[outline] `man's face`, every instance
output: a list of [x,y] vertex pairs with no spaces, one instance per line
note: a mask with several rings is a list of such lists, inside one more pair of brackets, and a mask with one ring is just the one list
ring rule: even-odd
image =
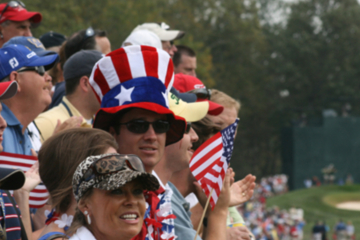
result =
[[224,109],[222,113],[216,116],[208,114],[207,113],[207,117],[211,120],[218,126],[222,129],[223,129],[234,123],[237,118],[237,112],[235,107],[231,108],[228,108],[224,107]]
[[111,45],[109,39],[106,37],[100,37],[96,36],[95,39],[100,51],[104,54],[106,55],[107,54],[111,52]]
[[176,46],[169,41],[160,41],[162,42],[162,46],[163,50],[167,52],[171,57],[172,59],[174,55],[177,50]]
[[28,20],[20,22],[10,21],[9,20],[9,24],[4,26],[2,26],[0,27],[1,31],[1,33],[3,36],[3,41],[6,42],[12,38],[18,36],[24,36],[29,37],[27,36],[32,36],[31,29],[31,24],[29,20]]
[[[147,172],[151,173],[156,164],[159,162],[164,153],[165,146],[166,140],[166,133],[156,133],[154,130],[152,125],[150,123],[149,129],[144,133],[140,134],[134,133],[129,131],[125,125],[120,125],[120,130],[119,134],[116,134],[114,129],[110,127],[110,132],[115,138],[119,146],[118,152],[121,154],[134,154],[140,157],[144,164],[145,168]],[[166,115],[158,114],[154,112],[138,108],[134,108],[128,112],[123,115],[120,122],[122,123],[126,123],[133,120],[142,120],[150,122],[153,122],[157,120],[165,120],[167,119]]]
[[192,57],[187,55],[182,54],[184,55],[181,55],[181,59],[180,62],[177,67],[174,68],[175,73],[182,73],[186,75],[190,75],[191,76],[196,77],[196,70],[197,66],[196,57]]
[[171,165],[174,172],[182,170],[189,167],[189,163],[193,155],[194,151],[192,148],[192,144],[197,141],[198,141],[198,136],[195,131],[191,128],[188,134],[184,134],[182,139],[179,141],[166,147],[165,150],[165,155],[166,161],[168,161]]
[[[1,115],[0,113],[0,151],[1,153],[3,150],[2,141],[3,143],[3,135],[4,131],[7,126],[7,124],[5,120]],[[0,112],[2,111],[2,105],[0,102]]]
[[37,72],[33,70],[26,71],[20,72],[18,74],[19,94],[27,101],[40,108],[40,105],[44,110],[51,102],[51,95],[49,86],[51,85],[52,78],[46,71],[43,77]]

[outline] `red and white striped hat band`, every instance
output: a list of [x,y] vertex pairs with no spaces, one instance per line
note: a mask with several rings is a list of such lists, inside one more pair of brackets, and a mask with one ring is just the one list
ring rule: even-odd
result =
[[94,122],[94,128],[98,128],[108,130],[109,126],[114,121],[114,114],[122,110],[130,108],[140,108],[152,111],[161,114],[168,114],[171,125],[170,131],[167,134],[167,145],[175,142],[181,139],[185,128],[186,123],[183,118],[175,116],[168,106],[168,94],[174,80],[173,64],[169,54],[162,50],[147,46],[140,46],[133,45],[118,49],[110,53],[96,63],[90,77],[90,83],[98,99],[101,104],[101,108],[96,115]]

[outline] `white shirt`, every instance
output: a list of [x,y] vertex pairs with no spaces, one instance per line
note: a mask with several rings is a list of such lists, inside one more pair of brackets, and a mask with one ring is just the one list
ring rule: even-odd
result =
[[83,226],[83,227],[78,228],[76,232],[69,240],[96,240],[96,239],[92,234],[87,228]]

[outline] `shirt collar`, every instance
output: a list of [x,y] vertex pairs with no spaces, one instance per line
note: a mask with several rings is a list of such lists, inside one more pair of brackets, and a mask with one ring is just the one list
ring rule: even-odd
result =
[[1,103],[3,108],[3,111],[2,109],[1,114],[6,121],[8,126],[13,126],[20,125],[22,127],[21,123],[20,123],[16,117],[8,107],[3,103]]

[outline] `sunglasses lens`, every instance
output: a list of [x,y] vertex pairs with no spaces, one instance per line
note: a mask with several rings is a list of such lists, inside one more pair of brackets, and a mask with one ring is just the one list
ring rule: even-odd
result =
[[44,76],[45,74],[45,70],[44,66],[39,66],[41,67],[38,67],[37,71],[40,76]]
[[162,120],[158,120],[152,123],[152,125],[153,127],[155,132],[158,133],[164,133],[168,131],[170,127],[170,126],[169,122]]
[[191,123],[189,122],[187,122],[187,125],[185,130],[185,134],[188,134],[190,132],[191,128]]
[[144,166],[140,158],[136,156],[128,156],[128,161],[134,170],[140,171],[141,172],[145,172]]
[[126,126],[129,131],[135,133],[144,133],[148,130],[149,126],[150,123],[145,121],[132,121],[128,123],[127,122]]

